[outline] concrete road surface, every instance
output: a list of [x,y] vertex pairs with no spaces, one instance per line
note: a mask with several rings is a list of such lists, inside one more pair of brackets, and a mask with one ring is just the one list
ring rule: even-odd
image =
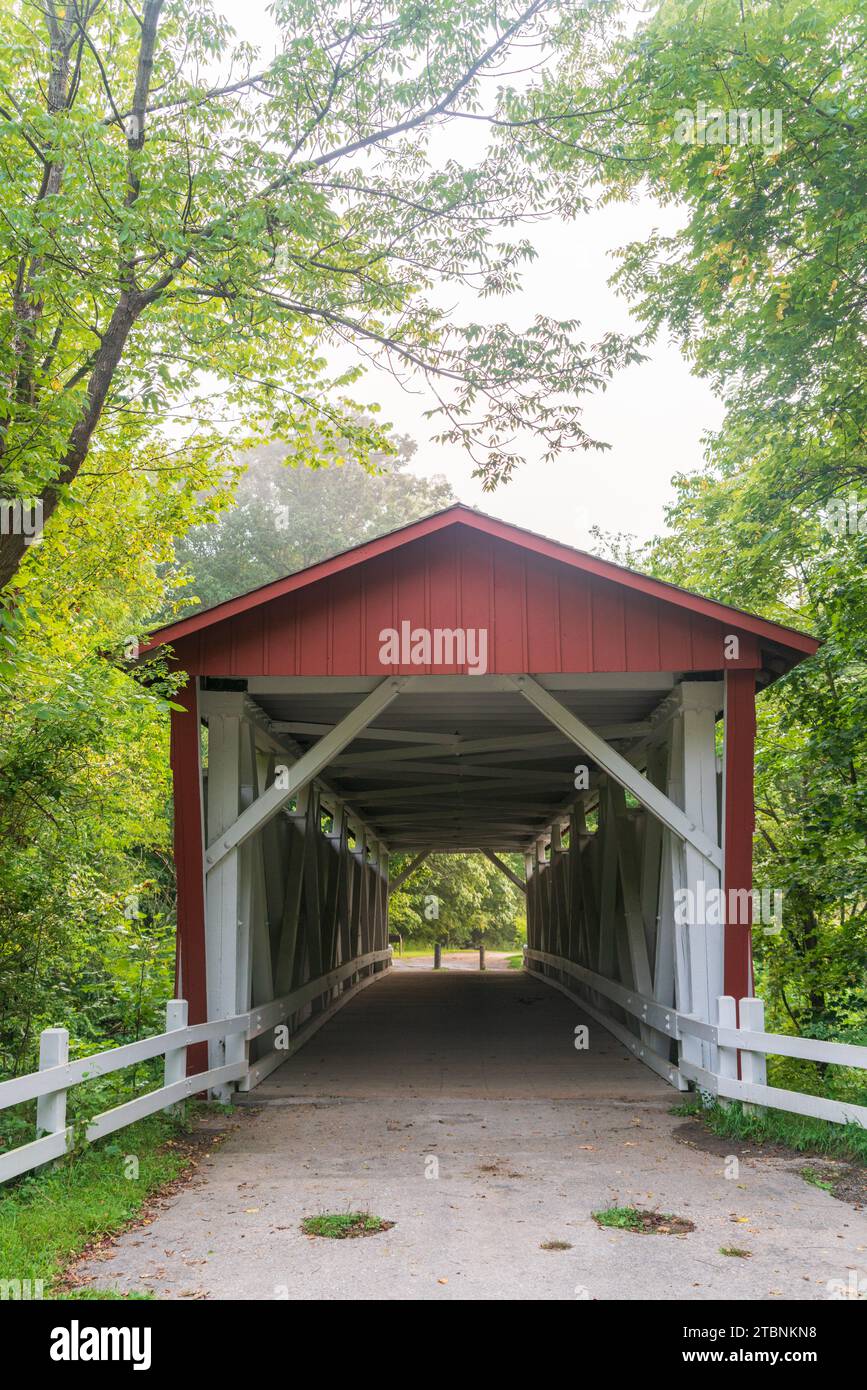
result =
[[[857,1279],[867,1291],[867,1216],[799,1177],[804,1161],[708,1152],[678,1139],[684,1120],[669,1113],[679,1096],[561,994],[523,973],[403,970],[364,990],[253,1095],[258,1107],[238,1107],[233,1118],[209,1117],[207,1125],[229,1131],[192,1180],[157,1207],[149,1224],[130,1231],[78,1267],[79,1277],[94,1288],[150,1289],[160,1298],[359,1300],[827,1299]],[[591,1213],[613,1205],[632,1205],[688,1217],[697,1229],[686,1235],[641,1235],[597,1227]],[[395,1224],[386,1232],[365,1238],[329,1240],[302,1235],[299,1224],[307,1214],[366,1210]],[[590,1049],[576,1051],[574,1029],[588,1024]],[[720,1253],[732,1247],[749,1252],[744,1258]],[[568,1249],[543,1249],[548,1242],[564,1242]]]

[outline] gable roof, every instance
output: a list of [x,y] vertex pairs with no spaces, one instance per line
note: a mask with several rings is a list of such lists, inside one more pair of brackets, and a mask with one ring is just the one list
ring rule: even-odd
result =
[[818,651],[820,641],[792,627],[785,626],[539,535],[458,503],[238,596],[157,629],[141,649],[143,653],[205,631],[287,595],[292,594],[451,527],[463,527],[590,575],[688,612],[727,624],[786,651],[791,665]]

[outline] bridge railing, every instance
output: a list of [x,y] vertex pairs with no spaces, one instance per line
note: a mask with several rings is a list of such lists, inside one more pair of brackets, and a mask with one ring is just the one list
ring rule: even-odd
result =
[[[766,1059],[770,1054],[867,1071],[867,1047],[765,1032],[763,1000],[755,998],[741,999],[738,1012],[734,998],[725,995],[717,1000],[718,1021],[715,1025],[665,1006],[565,958],[527,948],[525,958],[529,971],[563,992],[668,1081],[684,1090],[690,1081],[702,1091],[721,1100],[740,1100],[747,1109],[767,1107],[839,1123],[852,1123],[867,1128],[867,1106],[785,1089],[767,1084]],[[552,968],[586,989],[603,996],[639,1022],[643,1035],[634,1034],[626,1024],[602,1011],[561,981],[532,968],[535,963]],[[690,1040],[709,1044],[717,1068],[702,1066],[686,1055]],[[678,1042],[678,1062],[671,1061],[671,1040]]]
[[[230,1018],[188,1025],[186,1000],[170,1000],[166,1007],[166,1031],[69,1062],[69,1034],[65,1028],[50,1028],[40,1034],[40,1070],[0,1082],[0,1111],[36,1100],[36,1139],[0,1154],[0,1184],[66,1155],[75,1143],[75,1126],[67,1122],[67,1093],[74,1087],[156,1058],[163,1057],[163,1085],[93,1117],[84,1128],[85,1140],[92,1142],[158,1111],[169,1111],[190,1097],[234,1082],[247,1090],[299,1048],[353,993],[380,978],[375,968],[391,958],[390,948],[358,957],[277,1000]],[[289,1031],[285,1048],[277,1047],[251,1065],[248,1059],[249,1042],[276,1028],[317,998],[326,1000],[325,1006],[296,1031]],[[188,1048],[201,1043],[222,1044],[224,1059],[219,1065],[187,1075]],[[337,996],[337,989],[348,983],[349,987]]]

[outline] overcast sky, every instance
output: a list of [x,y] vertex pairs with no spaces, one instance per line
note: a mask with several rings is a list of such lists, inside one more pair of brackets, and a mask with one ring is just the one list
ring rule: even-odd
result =
[[[371,370],[352,391],[358,399],[380,402],[383,418],[391,422],[398,433],[411,435],[419,446],[412,466],[421,473],[445,473],[461,501],[566,543],[587,545],[593,524],[609,532],[626,531],[644,540],[662,528],[664,503],[672,497],[671,478],[676,472],[694,469],[702,460],[702,433],[717,426],[723,411],[705,383],[693,377],[677,348],[662,341],[651,349],[647,361],[620,374],[605,393],[586,397],[584,424],[590,434],[612,446],[604,453],[568,453],[550,464],[528,451],[526,464],[510,483],[486,494],[472,474],[473,463],[462,449],[432,443],[437,423],[424,420],[424,411],[436,403],[420,382],[411,393],[404,390],[386,373]],[[506,320],[517,329],[537,313],[581,321],[581,339],[589,343],[608,330],[634,330],[626,302],[606,284],[616,265],[611,253],[624,244],[642,238],[654,227],[674,228],[677,212],[643,199],[631,204],[611,205],[568,222],[557,219],[519,231],[534,241],[539,257],[524,273],[521,292],[504,299],[477,304],[469,292],[448,294],[460,321]],[[220,7],[244,39],[260,44],[265,59],[274,51],[274,30],[268,18],[266,0],[224,0]],[[442,137],[453,155],[466,145],[468,130],[465,122]]]

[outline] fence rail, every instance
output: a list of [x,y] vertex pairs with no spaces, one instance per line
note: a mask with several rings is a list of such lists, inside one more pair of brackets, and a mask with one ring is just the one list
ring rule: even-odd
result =
[[[68,1031],[59,1027],[45,1030],[40,1037],[40,1070],[0,1083],[0,1111],[35,1099],[37,1139],[0,1154],[0,1184],[67,1154],[74,1140],[74,1126],[66,1124],[66,1093],[76,1085],[121,1071],[126,1067],[162,1056],[164,1060],[163,1085],[94,1117],[86,1127],[86,1139],[92,1142],[158,1111],[168,1110],[192,1096],[234,1082],[247,1089],[298,1049],[329,1016],[359,990],[377,979],[376,966],[391,959],[390,948],[360,956],[272,1002],[227,1019],[188,1025],[186,1000],[172,1000],[167,1003],[165,1032],[70,1062],[68,1058]],[[334,994],[347,979],[352,983],[290,1038],[288,1048],[277,1048],[251,1066],[248,1057],[248,1042],[279,1026],[313,1000]],[[221,1064],[187,1076],[187,1048],[205,1042],[223,1043],[225,1056]],[[359,973],[369,969],[370,974],[362,978]]]
[[[564,958],[528,948],[525,955],[527,966],[544,965],[568,975],[580,985],[607,998],[656,1034],[660,1044],[670,1050],[670,1039],[679,1043],[677,1065],[622,1023],[549,976],[536,971],[531,972],[565,993],[627,1046],[636,1055],[674,1085],[690,1083],[722,1100],[741,1100],[747,1109],[767,1107],[839,1123],[852,1123],[867,1128],[867,1106],[793,1091],[767,1084],[766,1056],[777,1055],[867,1071],[867,1047],[765,1032],[763,1000],[752,998],[737,1001],[726,995],[717,1000],[718,1022],[713,1024],[663,1005]],[[684,1042],[692,1038],[711,1046],[711,1055],[717,1057],[715,1070],[684,1055]]]

